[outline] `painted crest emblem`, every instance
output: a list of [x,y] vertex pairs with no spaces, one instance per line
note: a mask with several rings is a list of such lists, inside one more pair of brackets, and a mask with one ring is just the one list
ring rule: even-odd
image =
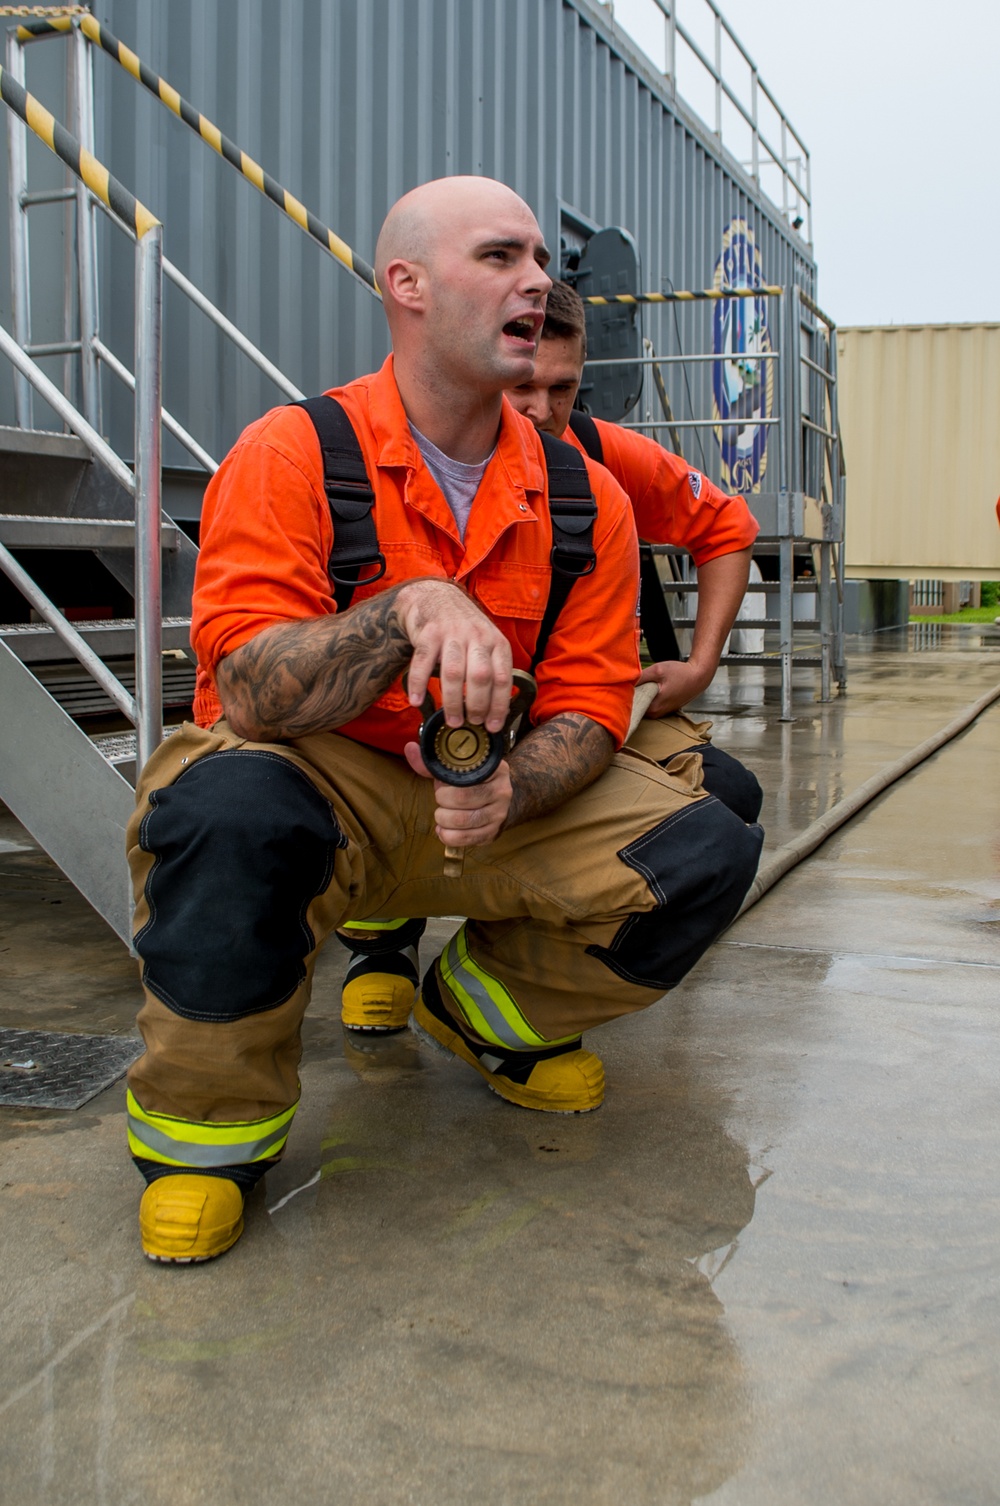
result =
[[[725,359],[713,361],[713,405],[717,426],[714,431],[720,447],[722,482],[732,490],[743,494],[759,491],[766,469],[769,426],[761,420],[772,418],[774,406],[774,360],[759,358],[772,350],[767,318],[767,299],[763,296],[719,300],[714,306],[713,353]],[[714,288],[757,288],[763,283],[760,253],[750,225],[742,218],[732,220],[724,234],[721,254],[714,270]]]

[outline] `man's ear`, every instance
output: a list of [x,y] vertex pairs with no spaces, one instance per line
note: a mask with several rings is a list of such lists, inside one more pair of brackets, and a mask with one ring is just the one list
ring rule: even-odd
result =
[[410,311],[419,312],[423,311],[426,299],[427,277],[422,263],[396,258],[389,262],[385,268],[382,285],[383,290],[397,305]]

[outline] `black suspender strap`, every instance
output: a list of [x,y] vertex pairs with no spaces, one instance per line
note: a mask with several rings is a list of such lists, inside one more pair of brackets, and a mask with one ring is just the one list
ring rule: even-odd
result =
[[333,527],[333,545],[328,562],[328,572],[338,612],[346,610],[358,585],[368,585],[382,577],[387,569],[385,559],[379,548],[373,511],[375,499],[360,445],[353,427],[339,402],[325,394],[293,404],[304,409],[315,427],[323,458],[324,485]]
[[[681,660],[682,656],[652,552],[649,544],[640,544],[640,622],[647,649],[654,662]],[[569,425],[591,459],[604,463],[603,445],[597,425],[590,415],[574,409],[570,414]]]
[[597,564],[593,538],[597,509],[583,457],[574,447],[541,431],[539,437],[543,444],[548,480],[548,496],[553,540],[550,558],[552,570],[549,594],[539,631],[531,668],[533,674],[543,658],[551,632],[576,580],[591,573]]
[[569,426],[589,457],[599,463],[604,464],[603,444],[594,418],[578,409],[572,409],[569,418]]
[[[324,482],[335,537],[327,566],[338,611],[347,609],[357,586],[370,584],[385,575],[386,563],[379,547],[373,511],[375,501],[358,438],[340,403],[325,394],[293,405],[303,408],[315,427],[323,458]],[[549,507],[552,528],[551,585],[531,667],[533,672],[544,655],[548,639],[575,581],[592,572],[596,564],[593,536],[597,510],[583,457],[574,447],[541,432],[547,472]],[[592,420],[587,420],[592,430],[591,440],[600,450],[600,439]]]

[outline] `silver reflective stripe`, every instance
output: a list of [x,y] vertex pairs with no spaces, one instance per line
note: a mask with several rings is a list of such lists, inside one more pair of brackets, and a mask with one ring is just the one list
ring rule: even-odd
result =
[[[413,946],[400,949],[395,952],[368,953],[361,951],[357,952],[350,964],[345,975],[345,982],[349,980],[352,973],[360,967],[371,962],[377,962],[380,958],[387,958],[395,956],[402,956],[410,962],[415,971],[419,972],[418,955],[417,951]],[[389,976],[400,976],[399,974],[390,972]]]
[[[500,1042],[514,1050],[531,1050],[531,1045],[518,1036],[479,980],[459,962],[456,967],[453,960],[456,955],[454,940],[447,947],[449,969],[472,997],[482,1013],[484,1019]],[[460,1000],[456,998],[455,1002],[461,1008]]]
[[150,1150],[188,1165],[200,1167],[214,1167],[248,1163],[261,1158],[268,1150],[284,1141],[289,1134],[289,1123],[259,1139],[242,1143],[213,1145],[175,1140],[148,1124],[129,1115],[128,1121],[131,1134]]

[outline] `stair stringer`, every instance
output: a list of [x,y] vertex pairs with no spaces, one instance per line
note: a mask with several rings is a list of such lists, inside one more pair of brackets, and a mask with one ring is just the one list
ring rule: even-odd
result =
[[0,798],[127,946],[131,940],[132,897],[125,854],[125,827],[134,807],[135,791],[0,639]]

